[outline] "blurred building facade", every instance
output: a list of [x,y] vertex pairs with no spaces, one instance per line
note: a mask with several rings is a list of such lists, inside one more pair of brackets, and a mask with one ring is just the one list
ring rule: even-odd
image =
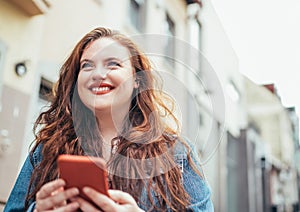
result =
[[[289,177],[292,182],[297,175],[294,171],[295,164],[291,155],[299,146],[299,140],[297,147],[293,145],[293,138],[290,137],[291,129],[286,127],[290,122],[277,101],[280,115],[270,117],[271,121],[265,122],[255,115],[255,103],[265,99],[250,94],[253,85],[239,73],[238,59],[234,52],[210,1],[186,0],[113,0],[109,1],[99,0],[21,0],[0,0],[0,133],[1,138],[0,149],[0,201],[5,202],[28,152],[30,144],[34,139],[32,132],[33,122],[41,110],[42,106],[47,104],[47,99],[44,94],[50,91],[53,84],[57,79],[59,69],[75,44],[85,33],[98,26],[104,26],[119,30],[137,40],[146,52],[168,57],[151,57],[164,72],[166,87],[172,94],[176,94],[176,101],[180,107],[184,135],[194,142],[201,156],[204,171],[212,190],[212,197],[216,211],[263,211],[264,205],[276,205],[279,194],[275,184],[282,187],[280,175],[282,168],[288,172],[282,178]],[[150,37],[150,46],[140,38],[139,34],[153,34],[152,38],[163,39],[162,43],[153,44]],[[296,192],[291,188],[293,184],[285,182],[288,187],[290,205],[294,203]],[[276,134],[267,130],[274,122],[274,118],[282,132]],[[15,71],[17,64],[20,72],[27,70],[24,75],[18,76]],[[265,103],[264,107],[268,111],[275,106]],[[293,133],[295,138],[297,132],[296,119]],[[265,193],[270,196],[257,195]],[[267,165],[262,169],[262,163]]]
[[[216,211],[240,211],[237,204],[241,203],[244,207],[249,198],[243,193],[247,193],[242,188],[236,186],[237,183],[232,176],[240,176],[232,171],[236,166],[228,161],[235,161],[235,156],[228,150],[228,146],[240,140],[241,133],[240,129],[244,129],[247,124],[245,110],[244,112],[245,105],[243,79],[239,71],[238,59],[225,33],[211,2],[205,0],[199,13],[199,21],[201,24],[201,58],[200,75],[203,82],[204,92],[198,87],[195,95],[199,103],[199,110],[202,118],[199,132],[198,147],[202,156],[201,160],[203,161],[206,174],[212,188],[212,195]],[[236,162],[240,161],[239,158]]]
[[247,96],[247,108],[248,120],[251,125],[255,126],[257,130],[257,137],[253,139],[254,157],[257,165],[256,180],[261,180],[262,183],[261,192],[257,193],[262,195],[261,199],[264,199],[263,211],[299,211],[299,183],[298,179],[299,173],[299,163],[297,163],[297,154],[299,154],[299,135],[298,118],[295,112],[294,108],[285,108],[282,104],[274,84],[264,85],[257,85],[245,77],[245,84]]

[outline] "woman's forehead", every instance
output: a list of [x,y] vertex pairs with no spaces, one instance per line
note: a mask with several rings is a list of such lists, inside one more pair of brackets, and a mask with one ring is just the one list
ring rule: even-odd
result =
[[116,41],[111,38],[101,38],[92,42],[84,51],[82,55],[81,60],[88,59],[106,58],[109,57],[118,58],[122,60],[130,60],[130,53],[128,49],[128,48]]

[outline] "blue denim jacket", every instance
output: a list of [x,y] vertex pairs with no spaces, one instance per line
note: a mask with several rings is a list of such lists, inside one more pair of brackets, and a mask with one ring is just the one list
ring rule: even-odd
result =
[[[188,163],[187,156],[185,148],[181,145],[176,145],[179,146],[175,148],[175,160],[178,165],[182,170],[183,178],[182,180],[186,191],[191,197],[191,203],[187,210],[187,211],[208,212],[213,212],[214,210],[212,202],[210,198],[210,190],[206,182],[196,174]],[[24,207],[25,199],[31,176],[33,169],[33,167],[28,156],[20,172],[16,182],[7,202],[4,212],[14,211],[24,211]],[[149,198],[144,190],[142,193],[140,201],[144,205],[139,205],[143,210],[148,211],[153,211]],[[41,148],[37,148],[33,155],[33,160],[35,166],[42,160]],[[35,202],[32,202],[29,207],[27,211],[32,212],[35,207]],[[196,156],[194,152],[192,153],[192,157],[197,166],[200,168],[199,163],[195,159]],[[154,201],[156,196],[153,196]],[[191,146],[192,152],[193,147]],[[167,211],[171,211],[170,209]]]

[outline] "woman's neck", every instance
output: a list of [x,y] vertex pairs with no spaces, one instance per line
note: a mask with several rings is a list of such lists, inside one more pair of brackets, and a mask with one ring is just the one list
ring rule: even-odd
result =
[[105,113],[97,113],[96,115],[100,133],[104,143],[103,156],[107,161],[110,157],[112,145],[111,147],[111,140],[118,136],[118,132],[119,132],[121,128],[126,114],[124,116],[120,113],[113,116],[111,114]]

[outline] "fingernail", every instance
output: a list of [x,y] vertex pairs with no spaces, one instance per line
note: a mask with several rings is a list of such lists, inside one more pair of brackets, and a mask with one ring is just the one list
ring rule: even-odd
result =
[[79,189],[75,188],[73,188],[72,191],[72,193],[77,194],[79,194]]
[[84,187],[83,190],[85,193],[89,193],[91,191],[88,187]]
[[65,185],[65,181],[62,179],[58,179],[58,181],[61,185]]

